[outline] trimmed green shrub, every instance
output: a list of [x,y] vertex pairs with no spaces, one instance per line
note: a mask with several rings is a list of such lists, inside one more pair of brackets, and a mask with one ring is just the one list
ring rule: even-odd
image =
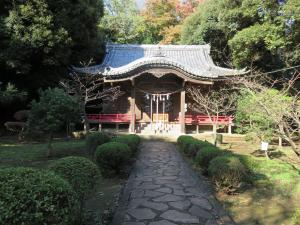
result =
[[194,140],[195,139],[191,136],[187,135],[182,135],[177,138],[177,143],[181,149],[183,149],[185,144],[190,141]]
[[62,178],[50,172],[26,168],[8,168],[4,169],[0,169],[0,224],[18,225],[25,224],[37,225],[41,224],[46,225],[73,225],[75,220],[77,209],[77,204],[76,195],[69,183]]
[[237,155],[237,156],[241,162],[246,168],[248,170],[252,172],[255,172],[256,169],[259,168],[259,167],[262,162],[258,160],[258,159],[253,156],[247,155]]
[[206,173],[210,162],[213,158],[220,156],[224,154],[224,151],[223,151],[216,147],[212,146],[208,147],[206,147],[198,151],[197,155],[195,159],[195,163],[199,166],[204,170],[204,173]]
[[185,150],[187,145],[188,145],[195,140],[192,136],[184,135],[182,135],[178,137],[177,142],[181,150],[184,151],[184,148]]
[[94,132],[96,133],[91,133],[86,136],[86,142],[87,150],[90,155],[94,155],[95,151],[98,146],[108,142],[110,141],[110,137],[106,134],[102,132]]
[[96,161],[100,169],[102,175],[106,177],[109,177],[117,175],[123,175],[124,171],[125,168],[130,165],[132,152],[131,151],[127,144],[115,142],[110,142],[102,145],[98,147],[95,153]]
[[211,160],[208,169],[208,173],[212,178],[212,179],[218,188],[228,193],[236,191],[239,187],[241,183],[245,179],[246,175],[246,169],[242,163],[240,161],[238,157],[230,155],[226,155],[224,156],[220,156],[215,158]]
[[99,170],[96,164],[95,164],[90,160],[86,158],[82,157],[71,156],[69,157],[62,158],[52,163],[49,168],[51,170],[56,174],[68,181],[76,192],[80,202],[83,202],[86,196],[94,187],[100,174]]
[[117,142],[125,144],[127,144],[130,148],[132,152],[132,156],[133,155],[137,152],[138,146],[140,142],[140,138],[139,136],[134,134],[129,134],[131,135],[124,135],[116,137],[112,139],[112,142]]
[[186,144],[185,146],[184,153],[188,156],[193,158],[196,157],[196,156],[198,152],[199,151],[207,147],[214,147],[214,145],[212,145],[212,144],[208,142],[195,139],[189,144]]
[[178,137],[177,142],[184,154],[185,154],[190,157],[195,157],[200,149],[208,147],[213,147],[215,146],[206,141],[202,141],[194,138],[191,136],[185,135],[181,135],[183,136]]
[[183,150],[184,154],[185,154],[189,157],[190,157],[194,158],[197,154],[201,147],[201,145],[196,141],[195,141],[191,142],[192,143],[186,145],[186,146]]

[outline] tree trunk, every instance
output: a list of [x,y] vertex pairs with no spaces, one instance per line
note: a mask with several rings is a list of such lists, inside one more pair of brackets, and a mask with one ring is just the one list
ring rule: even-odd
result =
[[86,118],[84,120],[84,130],[87,134],[88,133],[90,129],[90,125]]
[[70,124],[69,120],[66,124],[66,138],[69,139],[70,137]]
[[23,140],[24,132],[25,125],[21,130],[18,135],[18,140],[21,141]]
[[265,153],[266,159],[269,159],[268,152],[268,150],[266,150]]
[[216,147],[217,145],[217,125],[215,122],[213,125],[213,142]]
[[84,129],[85,133],[88,133],[90,129],[90,124],[89,124],[87,116],[85,110],[83,112],[83,117]]
[[[89,124],[87,116],[86,111],[85,105],[87,104],[87,100],[83,101],[80,104],[80,109],[83,115],[83,121],[84,129],[85,133],[88,133],[90,129],[90,124]],[[87,98],[85,95],[85,99]]]
[[45,156],[50,157],[52,157],[54,155],[54,151],[52,145],[53,136],[53,132],[50,132],[48,142],[47,151],[47,155]]
[[288,129],[289,129],[287,124],[285,123],[284,123],[279,127],[281,134],[282,132],[282,135],[284,139],[285,140],[291,145],[292,149],[299,158],[300,156],[300,150],[299,148],[293,140],[291,135]]
[[298,157],[300,157],[300,150],[298,146],[296,144],[291,138],[287,137],[285,139],[291,146],[293,150]]
[[278,138],[278,144],[279,148],[282,148],[282,137],[280,135]]

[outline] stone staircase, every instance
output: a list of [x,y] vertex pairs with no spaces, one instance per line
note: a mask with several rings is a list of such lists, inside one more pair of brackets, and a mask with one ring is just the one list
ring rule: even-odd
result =
[[151,123],[139,123],[137,124],[136,125],[136,133],[145,134],[173,134],[175,135],[180,134],[180,124],[174,123],[152,123],[152,126]]

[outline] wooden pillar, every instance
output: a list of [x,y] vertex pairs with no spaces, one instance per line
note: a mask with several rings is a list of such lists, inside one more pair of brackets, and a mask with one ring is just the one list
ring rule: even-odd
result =
[[116,123],[116,132],[119,132],[119,125],[120,124]]
[[181,133],[185,133],[185,91],[184,88],[181,92],[180,99],[180,131]]
[[100,122],[98,126],[98,131],[101,132],[102,130],[102,124]]
[[199,134],[199,124],[197,124],[196,127],[196,133]]
[[130,104],[131,110],[130,108],[131,114],[130,130],[130,133],[135,133],[135,94],[136,94],[134,82],[132,82],[131,98]]

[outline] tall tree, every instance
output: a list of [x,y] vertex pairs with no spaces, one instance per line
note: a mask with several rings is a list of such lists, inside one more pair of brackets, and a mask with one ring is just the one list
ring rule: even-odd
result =
[[218,6],[217,1],[206,0],[203,4],[200,4],[196,11],[188,17],[187,17],[182,26],[181,35],[181,44],[203,44],[210,43],[212,56],[215,62],[222,65],[224,62],[228,62],[228,50],[227,41],[225,33],[221,28],[219,24],[219,20],[218,16],[221,12],[222,8]]
[[5,88],[2,88],[0,82],[0,104],[7,105],[14,103],[18,100],[23,101],[27,98],[27,93],[23,91],[18,90],[13,84],[9,83],[7,84]]
[[188,18],[183,26],[181,38],[182,43],[190,44],[192,43],[197,44],[210,43],[212,47],[213,58],[220,63],[228,61],[233,63],[236,67],[255,67],[266,71],[279,67],[298,64],[300,59],[298,49],[296,48],[299,44],[299,16],[300,6],[299,1],[291,0],[284,1],[280,0],[263,1],[257,0],[237,0],[239,1],[223,0],[216,1],[208,0],[199,7],[195,13]]
[[134,0],[113,0],[105,2],[105,8],[104,15],[99,24],[100,31],[103,31],[105,36],[106,41],[121,43],[142,43],[147,37],[148,33],[146,28],[144,19],[141,15]]
[[176,8],[177,0],[147,0],[145,8],[142,13],[142,14],[145,19],[148,29],[151,33],[151,38],[153,43],[157,43],[163,40],[163,35],[162,31],[167,28],[173,26],[177,25],[179,20],[179,16],[177,11]]
[[148,30],[151,34],[150,38],[151,42],[156,43],[161,42],[159,43],[166,44],[177,43],[180,39],[181,24],[186,17],[193,12],[197,5],[204,0],[188,0],[184,1],[172,0],[147,0],[145,9],[142,12],[142,14],[145,19]]
[[160,43],[165,44],[178,44],[180,41],[180,37],[182,26],[182,24],[187,17],[191,14],[194,13],[197,7],[200,3],[204,2],[204,0],[188,0],[184,1],[177,1],[176,5],[176,9],[178,22],[176,25],[173,25],[163,28],[160,33],[163,37],[163,38],[160,42]]
[[66,69],[69,64],[76,64],[81,60],[85,60],[89,57],[101,57],[99,45],[102,41],[98,39],[97,26],[98,21],[102,14],[102,0],[88,0],[78,1],[66,0],[62,1],[46,0],[31,0],[25,1],[21,0],[9,1],[5,0],[0,2],[0,45],[1,49],[0,56],[0,62],[1,80],[5,83],[9,81],[27,89],[35,90],[40,86],[44,87],[57,82],[62,75],[66,74]]

